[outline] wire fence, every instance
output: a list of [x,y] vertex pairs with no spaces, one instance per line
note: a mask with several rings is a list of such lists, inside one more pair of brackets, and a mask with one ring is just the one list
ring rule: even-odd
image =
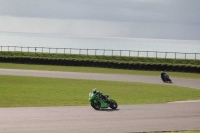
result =
[[96,55],[103,56],[118,56],[135,57],[139,57],[156,58],[175,59],[192,59],[199,60],[200,58],[200,53],[188,53],[174,52],[170,52],[152,51],[145,51],[127,50],[122,50],[104,49],[90,49],[72,48],[60,48],[42,47],[32,47],[14,46],[0,46],[1,53],[2,52],[19,52],[36,53],[55,54],[66,54],[73,55],[71,54],[81,55],[85,55],[90,56],[88,55],[93,55],[98,56]]

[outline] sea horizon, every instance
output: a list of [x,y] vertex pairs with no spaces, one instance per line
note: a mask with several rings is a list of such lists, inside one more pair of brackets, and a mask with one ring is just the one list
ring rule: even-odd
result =
[[[117,50],[121,50],[126,51],[124,50],[141,51],[152,51],[169,52],[190,53],[199,53],[200,55],[200,40],[185,40],[165,39],[161,39],[143,38],[139,38],[117,37],[113,37],[91,36],[79,36],[71,35],[59,34],[27,33],[22,33],[14,32],[16,33],[4,32],[0,32],[0,36],[1,40],[0,42],[0,46],[9,46],[30,47],[37,47],[58,48],[66,48],[87,49],[96,49]],[[170,55],[168,56],[174,57],[174,55]],[[200,58],[199,55],[196,57]],[[7,49],[3,49],[1,50],[5,50]],[[74,53],[78,53],[77,51]],[[194,58],[194,56],[190,58]],[[123,55],[127,55],[127,52],[126,54]],[[62,51],[57,51],[60,52]]]

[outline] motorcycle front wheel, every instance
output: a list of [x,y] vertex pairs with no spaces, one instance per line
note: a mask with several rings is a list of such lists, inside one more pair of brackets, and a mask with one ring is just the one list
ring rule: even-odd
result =
[[96,103],[93,101],[92,100],[91,105],[95,110],[99,110],[101,106],[100,102],[98,100]]
[[110,108],[115,109],[119,106],[118,105],[117,102],[111,99],[110,102]]

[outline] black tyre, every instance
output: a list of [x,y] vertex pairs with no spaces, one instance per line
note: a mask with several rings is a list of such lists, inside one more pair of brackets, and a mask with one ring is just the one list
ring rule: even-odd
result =
[[110,108],[115,109],[118,107],[117,101],[116,103],[114,100],[110,100]]
[[91,105],[95,110],[99,110],[101,106],[100,102],[98,101],[96,102],[98,103],[96,103],[92,101],[91,104]]
[[163,78],[161,78],[164,83],[165,81],[165,79]]

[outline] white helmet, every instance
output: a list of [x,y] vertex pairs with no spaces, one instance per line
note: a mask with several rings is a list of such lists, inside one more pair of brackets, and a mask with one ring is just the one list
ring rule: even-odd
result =
[[97,89],[95,88],[91,91],[95,94],[97,91]]

